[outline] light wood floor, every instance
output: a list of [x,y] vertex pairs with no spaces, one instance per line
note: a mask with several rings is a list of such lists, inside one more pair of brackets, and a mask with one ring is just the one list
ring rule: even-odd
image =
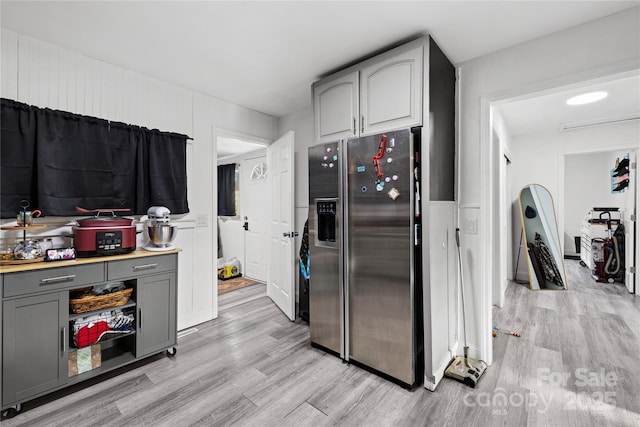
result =
[[25,404],[23,412],[12,420],[3,420],[2,425],[119,426],[151,425],[155,426],[222,425],[257,426],[319,426],[328,425],[361,426],[525,426],[571,426],[640,425],[640,299],[627,294],[623,286],[594,283],[576,261],[567,262],[569,291],[532,291],[513,282],[508,288],[505,308],[494,310],[494,323],[504,328],[521,331],[521,339],[501,334],[494,339],[494,362],[474,390],[445,377],[433,394],[423,388],[410,392],[309,346],[308,326],[303,322],[290,322],[265,296],[264,285],[258,285],[221,296],[219,319],[198,326],[198,332],[180,338],[176,358],[160,356],[91,385],[54,395],[58,399]]

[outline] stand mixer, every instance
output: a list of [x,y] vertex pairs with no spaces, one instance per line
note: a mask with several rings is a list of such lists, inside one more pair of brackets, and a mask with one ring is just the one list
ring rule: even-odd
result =
[[175,247],[171,244],[175,237],[177,230],[176,226],[170,224],[170,210],[163,206],[153,206],[148,209],[147,214],[149,219],[145,228],[146,230],[146,235],[149,240],[143,249],[150,251],[166,251],[175,249]]

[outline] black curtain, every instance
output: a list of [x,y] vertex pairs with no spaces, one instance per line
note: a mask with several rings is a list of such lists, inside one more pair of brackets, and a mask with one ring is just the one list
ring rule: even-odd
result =
[[0,217],[5,218],[14,217],[21,208],[20,200],[28,200],[32,209],[36,209],[38,205],[37,192],[37,171],[35,167],[36,145],[36,120],[35,111],[28,105],[9,100],[4,99],[0,101]]
[[221,165],[218,166],[218,216],[236,216],[235,203],[235,171],[236,165],[234,162],[233,164]]
[[131,209],[131,212],[138,214],[145,214],[150,205],[145,204],[144,193],[146,177],[144,165],[144,136],[143,128],[116,122],[110,122],[111,155],[113,159],[112,166],[112,177],[114,197],[112,206]]
[[145,177],[148,181],[148,190],[144,198],[147,202],[147,206],[154,206],[158,205],[167,207],[173,214],[189,213],[186,190],[187,186],[186,165],[186,139],[184,135],[162,132],[155,130],[147,130],[145,141],[145,158],[148,162],[146,169],[148,172]]
[[92,209],[101,208],[127,208],[134,214],[145,214],[149,206],[164,205],[176,214],[188,213],[186,165],[186,135],[165,132],[66,112],[35,107],[2,98],[0,149],[0,214],[2,218],[16,217],[22,199],[29,200],[31,209],[40,209],[44,215],[63,216],[77,216],[76,206]]
[[108,121],[99,119],[80,116],[60,111],[39,108],[36,112],[37,122],[37,159],[36,163],[38,176],[38,207],[45,215],[62,216],[70,216],[77,215],[76,206],[87,208],[114,207],[114,201],[115,195],[112,175],[114,165]]

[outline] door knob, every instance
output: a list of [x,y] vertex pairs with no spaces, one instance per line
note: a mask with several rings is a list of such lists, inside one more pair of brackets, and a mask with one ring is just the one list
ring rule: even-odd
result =
[[283,232],[283,237],[291,237],[291,233],[289,232]]

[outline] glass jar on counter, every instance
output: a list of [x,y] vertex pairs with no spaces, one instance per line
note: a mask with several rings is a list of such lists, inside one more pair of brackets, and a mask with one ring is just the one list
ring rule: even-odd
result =
[[14,247],[10,246],[6,246],[2,245],[1,247],[0,245],[0,260],[5,261],[11,260],[13,258],[14,254]]
[[19,260],[28,260],[35,259],[42,256],[42,248],[40,245],[38,240],[27,240],[23,241],[20,241],[15,248],[13,253],[15,258]]

